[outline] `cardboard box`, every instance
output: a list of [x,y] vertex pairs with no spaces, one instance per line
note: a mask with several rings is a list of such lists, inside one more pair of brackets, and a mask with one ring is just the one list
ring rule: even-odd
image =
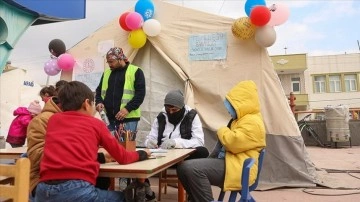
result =
[[131,151],[136,151],[136,141],[126,141],[124,142],[120,142],[120,143],[126,150]]

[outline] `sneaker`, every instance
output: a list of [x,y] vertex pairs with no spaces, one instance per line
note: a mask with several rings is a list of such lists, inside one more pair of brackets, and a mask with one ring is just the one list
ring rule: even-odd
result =
[[151,195],[147,194],[146,195],[146,202],[156,202],[156,197],[154,192],[152,191]]
[[119,178],[119,190],[121,191],[125,190],[128,185],[128,179],[126,178]]
[[142,185],[138,186],[137,185],[135,192],[135,201],[138,202],[145,202],[147,201],[146,198],[145,190],[145,186],[140,186]]
[[155,194],[151,189],[150,185],[148,184],[150,183],[145,181],[144,185],[145,187],[146,198],[146,202],[156,202],[156,198]]
[[136,184],[133,182],[123,190],[123,192],[125,196],[125,201],[128,202],[134,202],[134,192],[136,188]]

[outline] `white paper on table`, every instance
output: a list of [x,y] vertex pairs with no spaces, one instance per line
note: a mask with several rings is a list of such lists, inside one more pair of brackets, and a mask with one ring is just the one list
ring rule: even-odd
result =
[[167,150],[163,149],[159,148],[161,149],[149,149],[151,153],[167,153]]

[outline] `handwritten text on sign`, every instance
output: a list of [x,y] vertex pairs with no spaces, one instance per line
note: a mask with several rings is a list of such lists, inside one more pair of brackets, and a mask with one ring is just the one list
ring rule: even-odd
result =
[[227,50],[227,40],[226,33],[212,33],[208,34],[203,34],[193,35],[189,37],[189,59],[192,60],[219,60],[224,59],[226,58]]

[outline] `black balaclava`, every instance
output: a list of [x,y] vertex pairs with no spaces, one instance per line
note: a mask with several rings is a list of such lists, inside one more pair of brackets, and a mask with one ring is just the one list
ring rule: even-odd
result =
[[166,113],[168,117],[169,122],[174,125],[177,125],[182,119],[184,115],[185,111],[185,107],[182,107],[181,110],[180,110],[177,112],[171,114],[167,111]]

